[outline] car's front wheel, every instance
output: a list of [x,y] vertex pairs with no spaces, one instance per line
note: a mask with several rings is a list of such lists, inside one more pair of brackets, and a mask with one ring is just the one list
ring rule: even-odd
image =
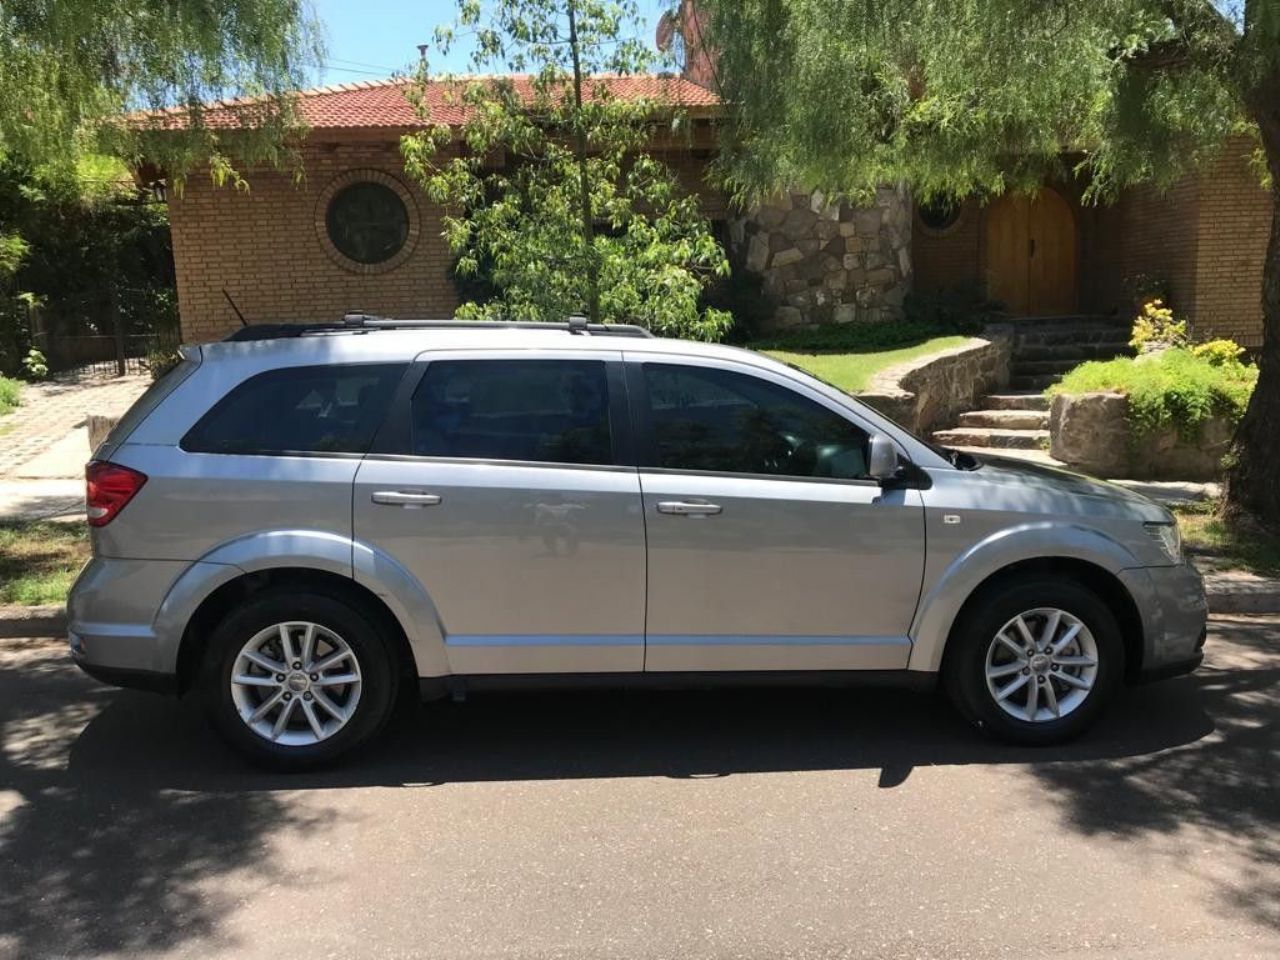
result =
[[954,702],[967,717],[997,738],[1019,744],[1046,745],[1064,742],[1082,733],[1101,713],[1124,669],[1124,649],[1116,619],[1105,603],[1090,589],[1069,581],[1036,580],[986,594],[959,625],[946,661],[944,681]]
[[372,737],[386,721],[394,698],[397,679],[387,647],[369,619],[358,609],[331,597],[293,591],[264,593],[227,617],[211,636],[202,679],[202,690],[213,725],[231,745],[255,762],[278,769],[299,770],[327,763]]

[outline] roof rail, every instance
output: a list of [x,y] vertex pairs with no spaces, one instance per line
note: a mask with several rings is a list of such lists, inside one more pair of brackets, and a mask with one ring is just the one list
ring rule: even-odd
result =
[[225,337],[225,341],[250,341],[299,337],[307,335],[349,332],[371,332],[380,330],[441,329],[489,330],[512,329],[566,331],[572,334],[583,335],[652,338],[653,334],[647,329],[638,325],[588,323],[585,317],[575,315],[562,322],[516,321],[483,321],[440,319],[394,319],[358,312],[346,313],[340,323],[252,324],[241,328]]

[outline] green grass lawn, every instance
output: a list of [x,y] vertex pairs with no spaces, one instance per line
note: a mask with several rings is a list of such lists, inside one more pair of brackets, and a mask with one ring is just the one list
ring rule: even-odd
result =
[[1212,556],[1227,562],[1234,567],[1267,577],[1280,577],[1280,540],[1265,531],[1247,528],[1237,523],[1230,522],[1217,515],[1218,503],[1206,502],[1172,507],[1182,534],[1185,552],[1190,555]]
[[21,382],[0,375],[0,417],[8,414],[20,404]]
[[0,521],[0,604],[35,605],[63,603],[74,579],[90,555],[87,523],[81,522],[23,521]]
[[934,337],[913,345],[900,348],[862,351],[832,350],[793,350],[765,349],[765,353],[774,358],[801,368],[849,393],[857,393],[866,387],[873,375],[890,366],[963,344],[969,338],[955,335]]

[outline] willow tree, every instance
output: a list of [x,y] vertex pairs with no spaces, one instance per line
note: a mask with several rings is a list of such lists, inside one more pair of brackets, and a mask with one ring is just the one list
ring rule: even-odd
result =
[[1234,462],[1229,471],[1228,506],[1280,523],[1280,454],[1273,439],[1280,419],[1280,0],[765,0],[701,0],[709,16],[704,41],[719,53],[716,72],[723,93],[736,107],[725,159],[731,181],[744,197],[783,182],[798,182],[857,196],[881,182],[906,182],[924,199],[1033,187],[1070,166],[1088,183],[1088,198],[1101,201],[1138,182],[1166,186],[1215,155],[1230,135],[1243,131],[1257,138],[1259,170],[1275,209],[1261,292],[1264,334],[1258,385],[1237,432]]
[[[61,0],[8,0],[0,5],[0,154],[36,169],[71,171],[83,152],[113,153],[128,161],[152,160],[176,176],[205,163],[220,180],[231,173],[229,154],[247,161],[278,160],[294,124],[290,96],[314,71],[321,49],[316,26],[301,0]],[[231,122],[216,127],[203,123],[205,102],[233,98],[251,98],[231,108]],[[138,112],[169,110],[140,121]]]
[[653,54],[637,37],[640,29],[635,0],[460,0],[457,25],[437,31],[437,45],[447,51],[456,32],[474,39],[470,77],[431,76],[424,56],[414,100],[423,116],[448,100],[465,113],[458,145],[449,127],[438,124],[402,140],[408,170],[419,178],[429,196],[452,212],[444,218],[445,235],[463,277],[481,274],[493,290],[491,297],[462,304],[458,312],[462,317],[555,320],[580,312],[595,322],[638,322],[660,332],[702,339],[719,339],[731,323],[727,313],[704,307],[701,294],[712,277],[728,274],[727,260],[699,209],[698,197],[683,191],[672,170],[648,149],[654,135],[680,143],[681,115],[677,105],[662,96],[623,95],[619,78],[642,73],[653,65]]

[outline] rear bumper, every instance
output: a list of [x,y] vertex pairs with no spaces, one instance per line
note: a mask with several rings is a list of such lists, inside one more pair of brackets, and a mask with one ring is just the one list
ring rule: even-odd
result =
[[87,675],[99,681],[113,686],[136,689],[165,694],[177,694],[177,680],[176,675],[147,670],[106,666],[90,662],[79,652],[83,647],[78,636],[73,633],[70,637],[71,658]]
[[1120,578],[1134,599],[1143,622],[1144,639],[1142,660],[1131,678],[1143,682],[1191,672],[1201,663],[1207,631],[1208,610],[1201,576],[1189,563],[1175,566],[1140,568],[1121,571]]

